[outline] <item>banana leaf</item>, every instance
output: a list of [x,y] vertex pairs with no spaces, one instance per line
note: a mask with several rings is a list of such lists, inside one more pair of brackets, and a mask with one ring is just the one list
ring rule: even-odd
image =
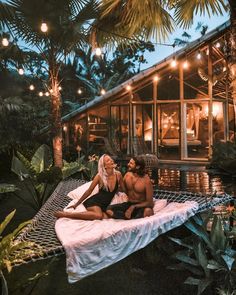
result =
[[30,177],[31,175],[30,171],[29,171],[23,163],[15,156],[13,156],[11,166],[11,171],[18,175],[20,179],[20,180],[24,180],[26,178]]
[[49,169],[53,162],[51,154],[50,149],[47,145],[43,144],[37,149],[33,156],[31,160],[31,164],[34,169],[37,172],[35,173],[39,173],[47,169]]

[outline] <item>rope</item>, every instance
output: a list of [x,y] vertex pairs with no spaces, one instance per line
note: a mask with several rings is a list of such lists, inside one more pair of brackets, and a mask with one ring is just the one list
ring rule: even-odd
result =
[[[27,263],[31,261],[48,258],[56,255],[60,255],[64,253],[64,249],[57,238],[55,231],[55,223],[56,219],[52,213],[63,208],[72,200],[66,196],[70,192],[86,182],[83,180],[70,179],[65,181],[60,182],[46,203],[42,207],[33,219],[31,224],[29,224],[17,238],[16,241],[31,241],[40,246],[39,253],[29,256],[23,263]],[[217,195],[205,195],[197,193],[185,192],[177,192],[162,190],[155,190],[154,197],[158,199],[166,199],[170,202],[177,202],[194,201],[198,202],[199,206],[198,213],[214,207],[215,205],[226,203],[234,199],[233,197],[227,194]],[[18,265],[23,264],[19,263]]]

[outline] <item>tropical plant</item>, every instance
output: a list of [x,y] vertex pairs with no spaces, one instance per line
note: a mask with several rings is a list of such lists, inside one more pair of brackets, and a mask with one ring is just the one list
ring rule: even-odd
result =
[[234,175],[236,174],[236,142],[232,142],[229,141],[225,142],[218,142],[213,145],[213,150],[212,157],[211,161],[209,165],[210,168],[216,168],[228,173]]
[[58,167],[52,165],[53,161],[51,154],[50,148],[46,145],[41,145],[35,152],[29,161],[25,156],[18,152],[13,156],[11,169],[19,178],[20,182],[18,185],[19,189],[12,193],[19,198],[25,203],[26,203],[31,207],[37,210],[45,203],[57,185],[61,180],[71,176],[76,173],[82,173],[90,169],[83,164],[84,159],[82,156],[78,161],[74,162],[68,163],[64,160],[64,166],[62,170]]
[[[59,167],[63,166],[62,157],[62,140],[61,107],[61,97],[59,87],[60,83],[59,76],[60,64],[65,57],[76,48],[80,47],[88,42],[87,36],[89,27],[97,17],[98,13],[98,4],[96,0],[85,0],[81,1],[71,0],[64,0],[56,1],[50,0],[46,2],[42,0],[14,0],[4,3],[0,2],[2,11],[0,17],[0,21],[7,24],[16,36],[20,36],[24,40],[26,44],[38,49],[35,51],[41,54],[45,62],[48,75],[48,82],[47,87],[50,92],[52,110],[51,123],[51,130],[53,145],[54,164]],[[41,20],[45,20],[44,26],[49,28],[47,32],[40,31]]]
[[236,239],[236,233],[234,229],[230,230],[227,223],[218,215],[214,215],[210,232],[207,231],[207,227],[210,215],[204,220],[202,219],[200,215],[196,215],[189,220],[185,225],[192,233],[192,235],[184,239],[170,238],[171,240],[184,248],[176,252],[173,257],[181,262],[176,265],[169,266],[170,269],[179,270],[187,270],[193,275],[186,279],[185,284],[196,285],[198,286],[198,294],[201,294],[208,286],[213,285],[215,289],[218,287],[229,292],[233,292],[236,287],[236,251],[233,247],[233,240]]
[[40,254],[40,248],[32,242],[28,242],[24,241],[23,242],[17,241],[16,243],[15,239],[21,231],[29,222],[25,222],[20,224],[12,233],[10,233],[3,237],[2,234],[6,227],[10,222],[14,216],[15,210],[10,213],[0,225],[0,250],[1,248],[0,255],[0,277],[2,288],[2,295],[8,295],[8,289],[7,282],[4,276],[3,270],[6,268],[8,272],[11,272],[13,265],[17,263],[22,263],[27,256],[33,255],[37,250],[37,254]]

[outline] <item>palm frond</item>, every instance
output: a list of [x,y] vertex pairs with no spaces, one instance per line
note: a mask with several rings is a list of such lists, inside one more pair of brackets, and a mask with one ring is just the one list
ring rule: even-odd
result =
[[227,12],[228,10],[228,6],[226,5],[224,0],[210,0],[206,1],[202,0],[201,1],[197,0],[181,0],[176,2],[174,17],[178,25],[179,25],[185,29],[190,27],[193,23],[193,19],[194,15],[198,14],[201,16],[207,14],[208,16],[215,15],[222,15],[224,11]]

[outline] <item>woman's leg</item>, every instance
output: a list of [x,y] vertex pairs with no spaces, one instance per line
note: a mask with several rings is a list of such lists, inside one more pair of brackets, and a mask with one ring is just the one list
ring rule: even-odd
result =
[[87,207],[87,211],[83,212],[72,212],[62,211],[58,211],[54,213],[54,216],[58,218],[64,217],[68,218],[86,220],[99,220],[103,219],[103,213],[100,207],[98,206]]

